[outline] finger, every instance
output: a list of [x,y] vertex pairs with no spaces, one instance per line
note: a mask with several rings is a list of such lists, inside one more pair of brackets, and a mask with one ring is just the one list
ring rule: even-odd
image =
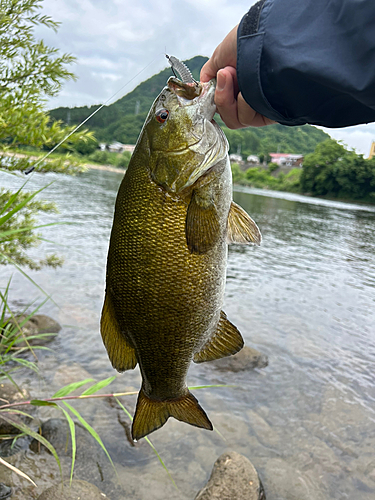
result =
[[216,77],[217,71],[212,59],[211,57],[205,64],[204,64],[201,70],[200,75],[200,81],[203,82],[207,82]]
[[263,116],[251,108],[244,99],[240,92],[237,97],[237,105],[238,119],[240,123],[241,123],[243,127],[250,127],[248,126],[256,127],[260,127],[272,124],[276,122]]
[[237,53],[237,35],[238,25],[233,28],[215,50],[211,57],[201,69],[200,80],[203,82],[208,81],[216,76],[219,70],[228,66],[236,67]]
[[217,84],[215,94],[215,101],[217,109],[222,119],[227,126],[232,129],[242,128],[242,126],[238,119],[237,110],[237,101],[234,92],[234,84],[232,72],[226,68],[219,71],[217,75]]

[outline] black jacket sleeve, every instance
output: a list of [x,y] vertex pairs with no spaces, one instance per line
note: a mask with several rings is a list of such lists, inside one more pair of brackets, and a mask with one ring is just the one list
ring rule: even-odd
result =
[[240,91],[250,106],[263,115],[285,125],[299,125],[307,123],[332,127],[341,127],[375,121],[375,3],[370,0],[259,0],[249,11],[241,21],[238,31],[237,75]]

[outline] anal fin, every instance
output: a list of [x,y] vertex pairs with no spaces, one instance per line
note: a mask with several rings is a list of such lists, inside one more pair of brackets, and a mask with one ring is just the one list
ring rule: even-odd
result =
[[229,243],[247,244],[252,243],[258,245],[260,245],[262,237],[258,227],[256,224],[246,212],[246,211],[234,202],[232,202],[229,213],[227,226],[228,230],[227,235],[227,242]]
[[138,397],[137,404],[132,426],[132,435],[133,439],[138,440],[157,430],[165,424],[170,416],[194,426],[210,430],[214,429],[206,414],[194,396],[187,390],[187,394],[177,399],[163,400],[164,401],[148,398],[141,387]]
[[137,364],[137,360],[134,348],[130,346],[124,335],[122,333],[116,318],[110,295],[107,291],[101,315],[101,332],[102,338],[112,365],[117,371],[122,372],[126,370],[134,369]]
[[244,342],[241,334],[237,328],[228,320],[226,314],[221,310],[219,323],[216,330],[208,342],[203,346],[201,350],[194,355],[193,362],[198,363],[218,359],[235,354],[242,349]]

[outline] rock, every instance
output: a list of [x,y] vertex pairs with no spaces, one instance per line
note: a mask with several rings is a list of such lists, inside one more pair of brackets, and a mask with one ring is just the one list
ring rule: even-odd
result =
[[[48,316],[40,314],[36,314],[28,320],[22,325],[22,331],[27,337],[44,333],[45,334],[52,334],[43,338],[37,339],[31,339],[28,341],[30,345],[43,345],[53,340],[56,335],[61,329],[61,325],[54,320]],[[25,315],[20,315],[15,318],[18,323],[22,322],[28,317]],[[17,347],[23,347],[28,345],[24,342],[17,344]],[[9,319],[9,323],[16,324],[15,319]]]
[[[26,389],[20,389],[20,392],[15,385],[9,382],[10,383],[0,383],[0,400],[3,405],[5,402],[14,403],[28,400],[30,399],[30,395]],[[12,425],[4,420],[0,417],[0,435],[9,434],[18,434],[21,432]],[[29,423],[31,419],[28,417],[22,415],[18,415],[17,419],[25,423]],[[11,417],[8,413],[6,416]]]
[[268,357],[255,349],[245,346],[241,351],[234,355],[223,358],[209,362],[216,368],[222,371],[228,371],[237,372],[247,370],[251,370],[255,368],[263,368],[268,366]]
[[107,496],[103,493],[94,485],[82,480],[73,480],[70,487],[69,480],[65,480],[62,485],[61,483],[51,487],[44,491],[38,498],[38,500],[105,500],[105,499],[109,500]]
[[[79,364],[74,362],[67,364],[60,364],[58,368],[55,372],[53,380],[53,384],[60,388],[66,385],[76,382],[91,378],[93,378],[91,374]],[[81,392],[84,390],[82,388],[78,390]],[[76,394],[73,391],[72,395]]]
[[249,460],[236,452],[232,451],[221,455],[216,461],[208,483],[196,495],[195,500],[266,500],[263,487],[256,470]]
[[0,500],[4,500],[8,498],[12,495],[12,489],[8,486],[2,483],[0,483]]
[[[110,482],[115,473],[104,451],[97,442],[84,427],[75,422],[76,446],[76,459],[74,473],[75,477],[81,479],[91,482],[98,486],[102,487],[108,492],[102,483],[104,477]],[[70,460],[72,452],[70,432],[67,421],[59,418],[52,418],[43,423],[41,427],[41,433],[53,446],[61,460]],[[30,443],[30,449],[37,454],[40,450],[44,452],[47,449],[35,439]],[[91,496],[86,498],[91,500]],[[107,483],[106,488],[110,487]]]

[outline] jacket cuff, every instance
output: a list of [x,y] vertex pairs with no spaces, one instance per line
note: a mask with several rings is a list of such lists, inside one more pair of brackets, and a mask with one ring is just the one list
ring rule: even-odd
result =
[[266,32],[267,17],[272,7],[274,0],[261,0],[256,3],[242,19],[238,29],[237,40],[237,77],[240,91],[246,102],[256,111],[262,115],[283,125],[302,125],[306,123],[304,120],[290,119],[281,114],[271,106],[264,93],[261,78],[260,70],[264,39]]

